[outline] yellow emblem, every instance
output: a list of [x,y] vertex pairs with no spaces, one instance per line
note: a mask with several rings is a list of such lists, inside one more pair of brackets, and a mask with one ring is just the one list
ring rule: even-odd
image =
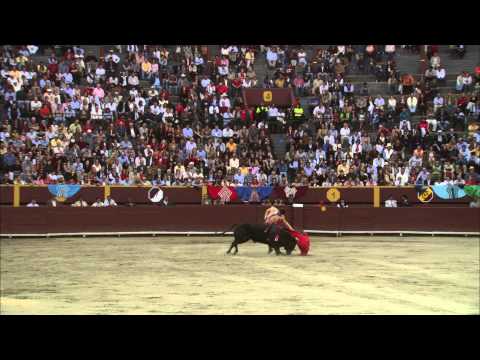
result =
[[339,190],[335,188],[332,188],[328,190],[326,194],[327,198],[330,202],[337,202],[340,198],[340,192]]
[[67,198],[66,193],[66,189],[62,187],[61,186],[56,196],[55,197],[56,200],[60,202],[64,202]]
[[271,91],[264,91],[263,94],[263,101],[266,102],[271,102],[273,98],[273,95]]
[[428,188],[423,189],[417,196],[419,200],[423,203],[427,203],[432,201],[433,197],[433,192],[431,188],[430,187],[426,187]]

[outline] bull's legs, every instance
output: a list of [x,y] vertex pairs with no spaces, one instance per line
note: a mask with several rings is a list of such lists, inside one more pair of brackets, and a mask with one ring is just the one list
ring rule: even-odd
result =
[[238,253],[238,244],[240,244],[245,242],[249,240],[249,236],[244,234],[237,234],[236,233],[235,238],[227,252],[227,254],[230,254],[232,249],[235,248],[233,255],[234,255]]
[[267,246],[269,247],[268,254],[271,254],[273,250],[273,247],[270,245]]
[[280,247],[276,246],[274,248],[276,256],[277,255],[278,257],[278,255],[282,255],[282,252],[280,251]]
[[236,240],[234,240],[230,246],[231,247],[227,250],[226,254],[230,254],[232,249],[234,248],[233,256],[234,255],[238,253],[238,244]]

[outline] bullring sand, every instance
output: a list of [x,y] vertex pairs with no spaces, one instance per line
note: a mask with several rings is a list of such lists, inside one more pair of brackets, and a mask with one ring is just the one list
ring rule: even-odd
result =
[[292,257],[268,255],[266,245],[250,243],[240,245],[238,256],[224,255],[232,237],[81,238],[33,239],[1,239],[0,246],[1,294],[0,313],[5,314],[479,314],[480,271],[479,238],[449,237],[312,237],[312,248],[308,257],[298,256],[298,250]]

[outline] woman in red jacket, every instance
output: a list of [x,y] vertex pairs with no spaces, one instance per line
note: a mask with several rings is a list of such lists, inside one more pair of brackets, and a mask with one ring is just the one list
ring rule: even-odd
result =
[[422,118],[418,126],[420,133],[421,131],[421,136],[424,137],[428,134],[428,130],[429,126],[428,123],[425,118]]

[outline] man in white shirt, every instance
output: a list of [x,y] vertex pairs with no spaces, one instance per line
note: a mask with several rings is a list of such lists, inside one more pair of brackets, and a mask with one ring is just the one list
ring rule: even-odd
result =
[[389,161],[394,151],[391,143],[388,143],[386,147],[383,151],[383,156],[386,161]]
[[436,78],[439,84],[439,85],[443,85],[445,83],[446,75],[446,69],[445,71],[444,67],[441,66],[437,69],[436,74]]
[[471,75],[469,73],[465,73],[465,75],[463,77],[464,91],[466,92],[470,92],[473,79]]
[[42,102],[37,99],[39,98],[35,97],[33,101],[31,101],[30,106],[32,112],[36,112],[37,111],[42,107]]
[[433,113],[429,113],[426,120],[429,125],[432,125],[432,129],[435,133],[437,130],[437,120],[434,115]]
[[96,105],[91,107],[93,108],[92,109],[90,113],[90,118],[93,120],[102,120],[103,118],[103,112],[99,105],[94,104]]
[[318,105],[314,108],[313,113],[315,119],[320,119],[320,118],[325,112],[325,107],[322,103],[322,105]]
[[388,60],[392,60],[393,56],[394,57],[396,49],[396,46],[394,45],[385,45],[385,53],[387,54],[388,58]]
[[343,126],[340,130],[341,141],[342,143],[347,139],[349,138],[351,131],[348,125],[349,124],[345,122]]
[[409,180],[409,168],[407,167],[408,168],[401,167],[399,171],[396,176],[395,181],[395,185],[398,186],[404,186],[408,184]]
[[388,98],[388,111],[393,112],[395,112],[396,111],[397,101],[393,96],[390,96],[389,100]]
[[95,80],[97,81],[104,80],[105,78],[106,71],[103,67],[102,65],[98,65],[98,66],[95,71]]
[[231,106],[230,100],[226,94],[223,94],[220,101],[219,102],[219,106],[220,108],[224,108],[225,110],[229,110]]
[[234,131],[227,125],[223,130],[223,138],[228,139],[232,138],[234,135]]
[[217,120],[217,117],[219,113],[219,108],[216,102],[212,102],[209,107],[208,111],[209,115],[209,118],[210,122]]
[[354,154],[356,154],[361,155],[362,151],[362,146],[359,139],[352,145],[351,151],[351,155],[353,158]]
[[239,159],[237,155],[235,154],[230,158],[229,163],[229,168],[238,169],[239,167]]
[[418,104],[418,100],[416,96],[409,96],[407,99],[407,105],[410,111],[410,113],[414,114],[416,112],[417,104]]
[[129,77],[128,75],[128,85],[133,86],[138,86],[139,84],[139,79],[137,75],[132,73]]
[[378,157],[373,160],[373,167],[376,172],[377,170],[378,166],[379,167],[383,168],[385,164],[385,160],[381,156],[381,154],[379,154],[376,156]]

